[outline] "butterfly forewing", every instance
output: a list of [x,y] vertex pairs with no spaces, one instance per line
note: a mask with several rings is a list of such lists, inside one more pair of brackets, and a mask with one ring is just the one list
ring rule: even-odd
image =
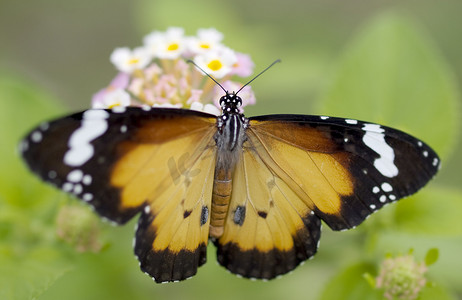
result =
[[284,115],[250,117],[249,140],[258,140],[262,145],[260,155],[265,163],[296,192],[303,201],[334,230],[348,229],[360,224],[366,217],[387,203],[392,202],[415,192],[428,182],[437,171],[440,163],[437,154],[424,143],[403,132],[384,126],[355,120],[318,116]]

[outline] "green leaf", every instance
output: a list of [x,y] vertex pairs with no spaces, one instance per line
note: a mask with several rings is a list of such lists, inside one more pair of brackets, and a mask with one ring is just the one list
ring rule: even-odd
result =
[[443,300],[456,300],[457,298],[450,294],[448,290],[439,285],[435,284],[431,284],[431,285],[425,287],[420,294],[418,299],[421,300],[436,300],[434,299]]
[[413,233],[428,235],[451,236],[458,236],[462,235],[462,220],[460,213],[462,210],[462,193],[458,190],[433,186],[432,188],[428,188],[409,198],[402,201],[396,206],[395,217],[393,224],[398,230]]
[[365,274],[372,274],[376,273],[375,265],[364,262],[350,266],[341,271],[327,283],[320,298],[322,300],[340,299],[349,300],[363,299],[378,300],[383,298],[379,291],[372,288],[369,283],[364,277]]
[[439,252],[438,248],[431,248],[427,253],[425,257],[425,263],[428,267],[429,266],[433,264],[437,261],[439,256]]
[[341,60],[332,85],[321,102],[320,113],[371,121],[398,128],[416,136],[430,144],[443,157],[447,156],[456,141],[458,127],[458,93],[452,73],[443,58],[425,33],[409,19],[389,12],[373,20],[352,43]]
[[12,252],[16,249],[8,249],[3,246],[0,250],[0,299],[34,299],[40,295],[60,277],[72,268],[70,261],[59,251],[47,246],[36,246],[30,251],[24,255],[17,256]]

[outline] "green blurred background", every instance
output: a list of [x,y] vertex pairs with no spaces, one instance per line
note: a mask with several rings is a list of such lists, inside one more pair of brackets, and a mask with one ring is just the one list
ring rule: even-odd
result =
[[[0,98],[1,152],[6,159],[0,159],[0,251],[0,294],[7,299],[107,299],[161,299],[169,297],[188,299],[218,298],[223,299],[330,299],[324,288],[343,285],[348,291],[339,292],[339,298],[359,299],[379,297],[368,292],[364,282],[343,280],[340,275],[356,264],[372,273],[386,252],[399,253],[414,247],[417,259],[422,260],[430,246],[440,249],[440,259],[429,273],[429,279],[434,282],[440,299],[456,299],[462,295],[462,263],[461,186],[462,150],[459,111],[460,103],[459,88],[462,84],[462,19],[462,2],[458,0],[363,1],[351,0],[305,1],[296,0],[276,1],[212,0],[178,1],[168,0],[100,1],[50,0],[26,1],[0,0]],[[170,26],[182,26],[190,36],[200,27],[214,27],[225,34],[225,44],[238,51],[250,54],[258,71],[279,57],[282,62],[252,84],[258,104],[246,110],[247,115],[278,113],[331,114],[365,119],[399,127],[420,136],[443,155],[444,165],[428,192],[409,200],[398,208],[391,206],[376,214],[358,229],[339,233],[325,228],[319,251],[315,258],[291,274],[270,282],[252,282],[232,276],[215,263],[214,248],[210,247],[208,262],[193,279],[177,284],[157,285],[140,271],[131,249],[134,221],[120,229],[101,224],[105,246],[101,253],[77,254],[54,237],[54,217],[60,206],[76,202],[31,178],[13,153],[14,147],[21,135],[44,118],[89,107],[92,94],[108,84],[117,72],[109,62],[109,55],[116,46],[140,46],[142,37],[153,30],[164,30]],[[387,79],[384,72],[360,73],[384,57],[392,57],[390,65],[398,70],[397,61],[405,68],[407,62],[414,67],[413,73],[385,96],[398,95],[384,104],[369,107],[363,98],[355,102],[354,95],[371,95],[371,83],[377,78],[378,86]],[[425,84],[434,99],[400,99]],[[380,47],[372,51],[370,45],[381,31],[384,35]],[[398,41],[410,42],[406,58],[402,54]],[[401,51],[388,56],[387,46]],[[390,38],[389,32],[398,32],[397,39]],[[387,61],[375,70],[383,71]],[[354,93],[344,85],[354,86]]]

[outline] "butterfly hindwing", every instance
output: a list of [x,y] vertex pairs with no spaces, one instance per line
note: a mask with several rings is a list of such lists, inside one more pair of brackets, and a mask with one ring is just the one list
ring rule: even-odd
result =
[[438,170],[440,162],[436,153],[424,143],[401,131],[384,126],[355,120],[318,116],[284,115],[250,117],[248,136],[251,142],[261,143],[260,154],[264,162],[294,190],[306,204],[334,230],[348,229],[358,225],[369,215],[384,205],[414,193],[429,181]]
[[136,233],[135,246],[135,253],[140,261],[141,269],[150,275],[157,282],[175,281],[183,280],[192,276],[197,272],[197,268],[206,262],[206,251],[209,234],[210,213],[216,150],[211,134],[202,137],[202,142],[192,149],[192,154],[188,156],[188,161],[182,160],[181,156],[175,158],[175,150],[179,153],[185,148],[180,147],[170,152],[174,159],[164,166],[156,167],[156,173],[169,172],[174,166],[173,161],[178,161],[177,171],[173,172],[174,176],[167,176],[159,189],[149,196],[152,200],[142,213]]
[[302,262],[315,254],[320,236],[320,220],[313,212],[263,161],[254,145],[249,142],[244,142],[242,154],[236,167],[233,179],[233,190],[223,235],[216,241],[218,262],[233,273],[249,278],[270,279],[290,271]]

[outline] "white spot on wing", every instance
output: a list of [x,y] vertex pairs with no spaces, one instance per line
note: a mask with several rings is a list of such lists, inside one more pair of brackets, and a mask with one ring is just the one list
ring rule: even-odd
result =
[[49,123],[48,122],[44,122],[39,125],[41,126],[39,126],[42,131],[44,131],[48,130],[49,126]]
[[376,205],[374,204],[370,204],[370,208],[374,210],[375,208],[376,210]]
[[381,195],[379,199],[380,202],[382,203],[386,202],[386,198],[387,199],[385,195]]
[[52,170],[51,169],[48,173],[49,180],[50,179],[54,179],[58,176],[57,175],[56,171]]
[[82,179],[82,183],[86,185],[90,185],[92,181],[92,179],[91,175],[87,174],[85,175],[84,175]]
[[27,140],[23,140],[20,144],[19,147],[19,151],[22,153],[28,150],[29,144]]
[[114,113],[124,113],[126,111],[126,107],[122,106],[114,106],[111,111]]
[[348,124],[353,124],[353,125],[358,123],[358,121],[353,119],[345,119],[345,122]]
[[63,184],[62,189],[62,190],[66,192],[70,192],[73,188],[73,184],[68,182],[67,182]]
[[74,186],[73,193],[76,195],[80,194],[81,192],[82,194],[83,188],[81,184],[77,184]]
[[385,183],[382,184],[381,187],[384,192],[390,192],[394,189],[393,188],[390,184],[385,182]]
[[94,149],[90,142],[105,133],[108,127],[107,118],[109,117],[109,113],[104,110],[89,110],[83,113],[83,118],[80,127],[72,133],[69,139],[68,145],[70,149],[64,154],[64,163],[70,166],[80,166],[87,162],[94,154]]
[[144,207],[144,212],[145,214],[149,214],[151,210],[150,206],[148,205]]
[[328,119],[330,117],[326,116],[320,116],[321,119],[324,120]]
[[372,190],[373,193],[376,194],[380,192],[380,188],[378,186],[374,186]]
[[36,143],[40,142],[42,140],[42,136],[43,137],[41,132],[40,131],[36,131],[34,132],[33,132],[31,136],[31,140]]
[[72,171],[67,175],[67,179],[69,182],[73,182],[76,183],[81,181],[83,176],[83,172],[81,170],[77,169]]
[[381,156],[379,158],[375,159],[374,164],[375,167],[382,175],[390,178],[398,175],[399,171],[394,162],[395,154],[393,149],[387,144],[385,140],[384,129],[380,125],[376,124],[364,124],[363,129],[365,131],[365,135],[363,137],[363,142],[371,149]]
[[93,199],[93,195],[90,193],[85,193],[84,195],[83,193],[82,199],[87,202],[92,200]]

